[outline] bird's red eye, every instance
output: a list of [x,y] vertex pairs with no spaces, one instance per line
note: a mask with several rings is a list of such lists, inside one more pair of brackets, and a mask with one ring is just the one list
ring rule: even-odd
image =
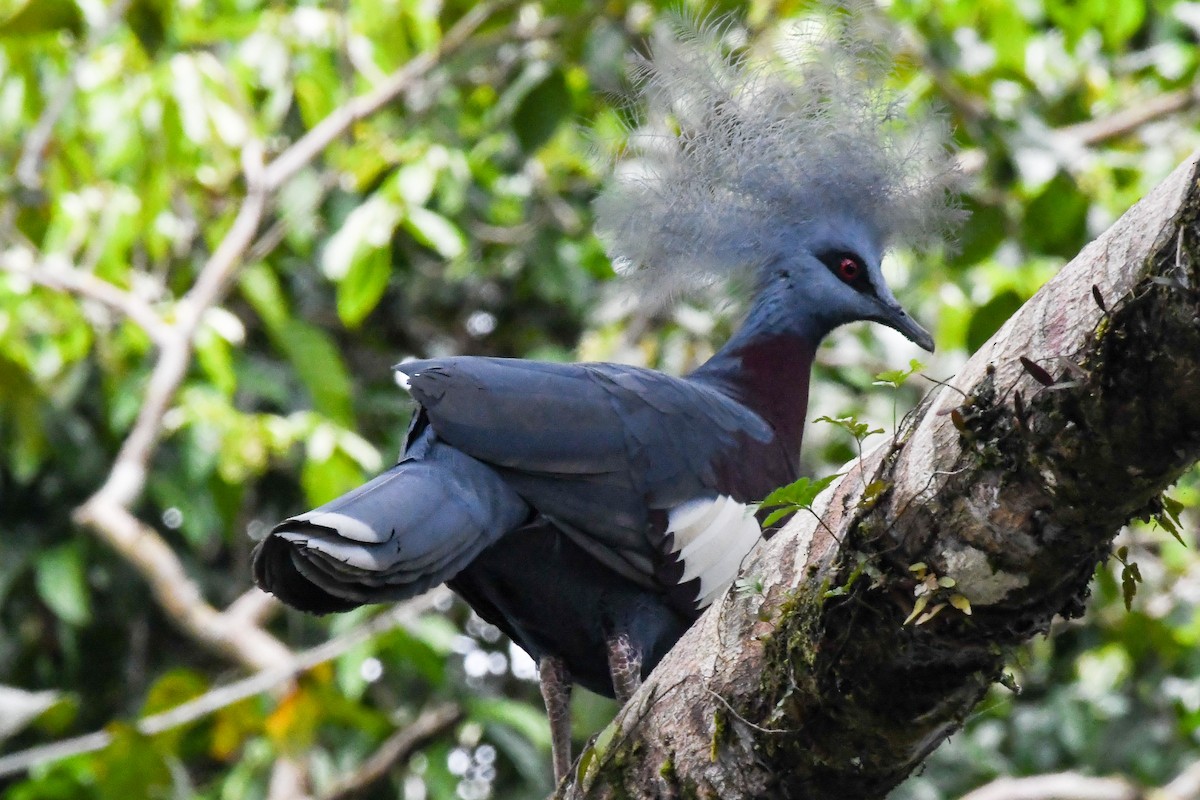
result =
[[838,266],[838,274],[841,279],[848,283],[853,283],[859,278],[862,272],[862,267],[855,259],[848,257],[843,257]]

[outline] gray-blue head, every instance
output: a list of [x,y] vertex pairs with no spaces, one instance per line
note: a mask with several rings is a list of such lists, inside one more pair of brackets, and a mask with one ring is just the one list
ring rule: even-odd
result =
[[597,204],[597,227],[619,267],[646,282],[647,295],[673,291],[688,284],[749,272],[759,291],[755,307],[776,325],[819,337],[841,323],[869,319],[895,328],[923,348],[932,350],[932,338],[899,305],[880,272],[883,253],[894,244],[922,247],[939,241],[960,216],[950,191],[957,180],[945,126],[938,115],[909,113],[884,83],[893,61],[869,36],[864,23],[825,7],[780,36],[730,54],[739,28],[729,21],[699,26],[676,19],[655,32],[652,56],[637,63],[635,73],[645,110],[643,127],[631,133],[629,150]]

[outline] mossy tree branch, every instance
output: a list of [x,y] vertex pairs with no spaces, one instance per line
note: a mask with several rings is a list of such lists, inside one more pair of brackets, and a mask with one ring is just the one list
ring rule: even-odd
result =
[[[581,760],[581,781],[561,791],[568,797],[881,798],[959,726],[1001,672],[1012,647],[1047,629],[1053,617],[1079,615],[1090,579],[1123,523],[1161,511],[1160,494],[1200,458],[1200,188],[1196,155],[1053,278],[974,356],[952,383],[929,394],[895,441],[867,456],[817,502],[820,521],[804,513],[752,554],[744,572],[763,579],[762,594],[730,593],[697,623]],[[923,624],[905,623],[921,590],[941,612]],[[877,481],[887,488],[865,501],[864,488]]]

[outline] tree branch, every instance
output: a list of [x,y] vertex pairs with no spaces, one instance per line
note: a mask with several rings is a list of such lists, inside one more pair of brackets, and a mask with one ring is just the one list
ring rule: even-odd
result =
[[[1200,86],[1193,86],[1149,98],[1133,106],[1121,109],[1107,116],[1054,129],[1050,134],[1067,149],[1094,147],[1136,131],[1145,125],[1200,104]],[[973,174],[981,171],[986,162],[986,153],[980,148],[972,148],[959,154],[956,161],[959,169],[965,174]],[[938,84],[946,92],[959,93],[948,84]]]
[[[861,458],[816,503],[820,522],[802,514],[754,551],[743,569],[768,587],[762,594],[729,593],[697,622],[581,760],[583,779],[561,792],[569,797],[881,798],[960,725],[1002,671],[1009,648],[1048,628],[1054,615],[1079,615],[1090,577],[1125,521],[1161,511],[1160,493],[1200,458],[1200,189],[1195,155],[1047,284],[967,364],[949,387],[940,387],[927,397],[893,443]],[[923,592],[942,612],[924,625],[905,623]],[[864,488],[878,480],[883,492],[864,500]]]
[[321,800],[350,800],[359,796],[373,784],[382,779],[394,765],[406,762],[412,754],[426,743],[452,728],[464,717],[463,709],[456,704],[444,704],[423,711],[416,720],[399,729],[385,740],[375,752],[365,760],[356,772],[340,780],[330,789],[321,795]]
[[37,285],[85,298],[101,304],[117,312],[143,329],[157,348],[163,347],[169,339],[171,329],[154,310],[140,297],[86,271],[61,263],[57,264],[47,261],[32,268],[19,265],[16,259],[0,259],[0,270],[23,277]]
[[19,183],[28,190],[40,191],[42,187],[42,160],[59,119],[68,106],[77,88],[81,67],[93,48],[113,31],[124,16],[132,0],[114,0],[103,20],[91,30],[85,49],[74,57],[67,75],[63,79],[24,140],[21,153],[14,172]]
[[192,363],[194,338],[206,312],[220,302],[254,242],[272,194],[353,124],[382,108],[461,46],[502,3],[481,3],[465,15],[446,35],[436,50],[418,55],[388,77],[380,86],[333,111],[307,134],[264,167],[260,145],[253,141],[242,150],[246,191],[232,225],[200,271],[193,287],[177,302],[174,325],[162,330],[155,328],[160,348],[135,423],[123,442],[105,482],[73,513],[76,523],[90,529],[137,568],[150,585],[158,602],[175,622],[201,644],[254,670],[288,663],[288,648],[242,614],[221,613],[207,603],[177,556],[154,529],[136,519],[128,510],[144,490],[149,465],[163,431],[162,422]]
[[1069,772],[1015,778],[1009,777],[1000,778],[963,795],[961,800],[1200,800],[1200,761],[1188,767],[1162,788],[1140,789],[1123,777],[1095,777]]
[[408,90],[448,56],[460,49],[483,22],[499,9],[510,4],[513,0],[478,3],[448,31],[435,49],[418,55],[390,75],[370,92],[356,97],[333,111],[274,160],[264,172],[264,186],[270,191],[277,190],[355,123],[370,116]]
[[1134,106],[1118,110],[1110,115],[1064,127],[1057,130],[1058,135],[1086,146],[1094,146],[1128,134],[1155,120],[1186,110],[1200,102],[1200,86],[1192,86],[1146,99]]
[[960,800],[1143,800],[1143,793],[1127,781],[1120,778],[1099,778],[1071,772],[1017,778],[1001,778],[963,796]]
[[[190,724],[248,698],[275,689],[315,666],[337,658],[360,644],[400,627],[412,629],[419,617],[434,610],[449,590],[442,588],[396,605],[359,626],[315,647],[290,657],[287,662],[266,668],[244,679],[217,688],[168,710],[145,717],[137,722],[138,733],[150,736]],[[0,757],[0,779],[23,773],[32,767],[51,763],[77,755],[101,750],[112,742],[112,734],[105,729],[88,734],[32,748]]]

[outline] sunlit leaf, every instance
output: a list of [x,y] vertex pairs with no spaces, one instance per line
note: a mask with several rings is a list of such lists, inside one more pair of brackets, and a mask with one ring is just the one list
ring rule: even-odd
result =
[[69,542],[38,554],[35,563],[35,584],[39,597],[62,619],[70,624],[79,626],[88,624],[92,619],[90,591],[85,580],[83,557],[78,543]]
[[465,252],[468,242],[462,231],[449,220],[439,214],[422,207],[411,207],[407,212],[402,222],[404,228],[408,231],[421,243],[431,248],[444,258],[449,259],[457,258]]

